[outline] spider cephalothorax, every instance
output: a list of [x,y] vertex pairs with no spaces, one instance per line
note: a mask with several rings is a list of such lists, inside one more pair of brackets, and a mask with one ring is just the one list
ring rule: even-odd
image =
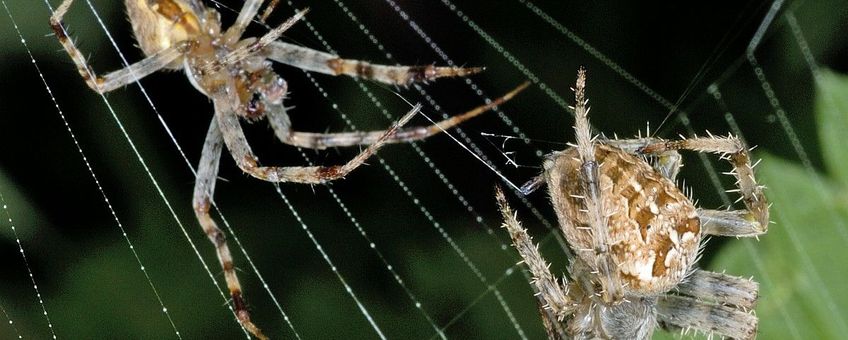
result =
[[[756,301],[758,285],[751,280],[701,270],[695,267],[701,243],[706,235],[731,236],[756,236],[766,232],[768,221],[768,205],[760,187],[755,182],[747,148],[734,136],[683,139],[678,141],[667,141],[651,137],[625,140],[607,140],[592,137],[589,129],[587,101],[585,97],[585,71],[580,69],[575,90],[576,146],[548,155],[543,165],[544,173],[526,186],[528,192],[546,183],[562,231],[568,243],[570,282],[560,282],[548,271],[548,265],[517,220],[501,191],[497,189],[497,196],[505,222],[516,247],[533,274],[547,331],[551,338],[574,338],[649,339],[657,324],[670,329],[683,328],[735,338],[752,338],[756,335],[757,319],[751,312]],[[700,209],[674,184],[682,159],[676,151],[682,149],[718,153],[731,162],[746,209],[737,211]]]
[[[209,126],[197,172],[193,204],[196,216],[204,231],[215,246],[232,299],[233,310],[241,325],[256,337],[265,337],[251,321],[247,311],[226,238],[210,215],[210,210],[221,153],[225,144],[237,165],[248,175],[272,182],[322,183],[343,177],[362,164],[384,144],[419,140],[441,132],[507,101],[527,84],[523,85],[504,96],[488,104],[429,126],[401,128],[421,107],[417,105],[390,128],[384,131],[332,133],[313,133],[293,130],[283,101],[288,91],[286,83],[271,67],[272,61],[290,65],[302,70],[333,75],[346,75],[401,86],[447,77],[461,77],[480,72],[481,68],[422,66],[390,66],[340,58],[335,55],[276,40],[280,35],[303,17],[307,11],[301,11],[260,38],[242,38],[245,28],[253,21],[264,0],[246,0],[233,25],[223,31],[217,11],[204,5],[201,0],[124,0],[137,42],[147,58],[100,77],[91,69],[82,54],[70,39],[62,20],[74,0],[64,0],[51,17],[51,27],[88,86],[101,94],[120,88],[162,69],[183,70],[191,84],[213,102],[215,114]],[[263,166],[250,148],[240,124],[243,119],[252,122],[266,119],[279,140],[290,145],[314,149],[363,145],[368,146],[346,164],[333,166]],[[265,19],[278,1],[272,1],[261,18]]]

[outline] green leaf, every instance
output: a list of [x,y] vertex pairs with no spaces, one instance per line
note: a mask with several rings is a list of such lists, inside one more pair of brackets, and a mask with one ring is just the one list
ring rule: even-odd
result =
[[846,133],[848,133],[848,76],[836,73],[823,68],[816,78],[817,88],[817,94],[815,104],[822,147],[822,153],[828,172],[843,185],[848,185],[848,152],[845,151]]

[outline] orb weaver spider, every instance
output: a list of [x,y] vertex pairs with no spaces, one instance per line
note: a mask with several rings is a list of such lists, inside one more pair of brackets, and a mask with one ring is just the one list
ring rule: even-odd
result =
[[[422,108],[418,104],[386,131],[330,133],[301,132],[293,130],[283,101],[288,91],[286,81],[273,71],[271,61],[289,65],[303,70],[331,75],[345,75],[393,85],[406,86],[445,77],[462,77],[481,72],[482,68],[422,66],[390,66],[346,59],[327,53],[276,40],[307,13],[305,9],[259,38],[242,38],[247,26],[253,21],[264,0],[246,0],[233,25],[225,30],[221,27],[220,14],[214,9],[205,6],[201,0],[124,0],[137,43],[147,57],[122,69],[98,76],[69,37],[62,20],[74,0],[64,0],[50,17],[50,24],[57,38],[74,62],[81,76],[89,87],[101,95],[130,84],[159,70],[183,70],[190,83],[213,102],[214,115],[209,126],[197,172],[193,198],[193,206],[197,219],[215,248],[231,298],[232,309],[240,324],[256,338],[267,338],[251,320],[242,295],[242,290],[225,236],[211,216],[210,209],[222,150],[225,145],[242,172],[262,180],[272,182],[323,183],[341,178],[361,165],[385,144],[420,140],[439,133],[505,102],[526,87],[526,83],[488,104],[428,126],[400,128]],[[359,154],[343,165],[327,166],[262,166],[247,142],[240,121],[256,122],[263,119],[267,120],[278,139],[286,144],[311,149],[367,145]],[[273,1],[267,8],[262,20],[267,17],[277,1]]]
[[[696,137],[670,141],[652,137],[626,140],[593,138],[590,131],[585,93],[586,73],[581,67],[575,87],[575,117],[576,145],[547,156],[543,164],[543,174],[522,187],[522,192],[529,193],[546,183],[562,231],[568,244],[570,280],[558,281],[498,187],[495,194],[505,223],[515,247],[532,273],[543,322],[551,339],[650,339],[657,325],[670,329],[691,329],[730,338],[749,339],[756,337],[758,319],[752,312],[758,297],[758,284],[752,280],[698,269],[696,265],[703,241],[708,235],[738,237],[755,237],[767,231],[769,220],[768,202],[754,176],[748,149],[737,137]],[[744,210],[716,210],[699,208],[674,182],[682,163],[677,149],[716,153],[732,164]]]

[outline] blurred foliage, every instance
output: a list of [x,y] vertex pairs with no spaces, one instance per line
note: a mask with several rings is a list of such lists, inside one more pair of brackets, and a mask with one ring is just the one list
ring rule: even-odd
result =
[[[843,0],[785,3],[797,18],[815,58],[824,67],[814,79],[782,14],[778,16],[756,53],[811,161],[801,165],[753,74],[740,57],[770,2],[757,1],[676,5],[634,3],[537,1],[539,6],[656,91],[672,99],[691,89],[682,102],[696,131],[728,132],[725,111],[730,111],[762,162],[757,170],[773,203],[774,226],[759,240],[712,240],[702,264],[712,270],[752,276],[763,285],[759,307],[762,338],[838,338],[844,333],[848,294],[842,279],[847,278],[846,216],[848,161],[840,143],[848,126],[848,85],[842,73],[848,72],[848,7]],[[526,278],[513,265],[518,261],[500,227],[491,188],[499,179],[447,138],[434,138],[419,145],[480,216],[479,223],[409,146],[388,147],[380,154],[416,197],[410,198],[378,161],[331,186],[421,304],[418,310],[324,187],[284,185],[282,189],[362,302],[389,338],[430,338],[436,333],[423,310],[452,338],[516,338],[518,333],[500,303],[510,305],[512,316],[530,339],[544,336]],[[164,120],[192,164],[197,160],[211,112],[210,104],[178,74],[161,72],[142,81],[156,108],[156,113],[135,85],[107,95],[116,116],[85,86],[47,26],[48,10],[42,1],[5,0],[59,105],[175,324],[185,338],[237,338],[242,336],[187,240],[193,241],[214,278],[223,281],[214,253],[194,219],[190,205],[193,177],[159,121]],[[81,158],[5,12],[0,10],[0,109],[0,189],[59,338],[173,338],[173,330]],[[271,186],[243,175],[225,155],[216,201],[287,315],[304,338],[373,338],[375,333]],[[588,66],[593,124],[601,131],[630,136],[646,122],[659,123],[669,111],[524,8],[523,1],[490,2],[479,0],[456,4],[553,90],[566,98],[578,65]],[[521,165],[539,164],[535,150],[552,151],[571,138],[571,117],[536,88],[503,106],[507,113],[534,141],[531,145],[480,138],[479,133],[516,134],[492,115],[467,123],[464,129],[487,154],[511,150]],[[486,73],[472,79],[492,97],[527,78],[439,2],[398,1],[457,63],[488,66]],[[0,271],[0,303],[15,327],[0,322],[0,338],[48,338],[50,334],[10,228],[0,222],[0,251],[7,261]],[[400,63],[427,63],[442,60],[383,2],[345,2]],[[388,62],[331,1],[296,3],[311,6],[310,21],[345,56]],[[296,128],[309,131],[346,130],[330,105],[302,73],[280,67],[291,89],[292,118]],[[99,72],[120,68],[121,61],[83,0],[76,1],[67,20],[73,36]],[[379,129],[389,124],[351,80],[317,76],[317,81],[361,129]],[[242,253],[234,250],[248,302],[258,324],[268,333],[288,338],[293,336]],[[246,127],[253,147],[268,164],[304,164],[298,150],[278,144],[264,124]],[[447,114],[460,112],[482,101],[462,80],[442,80],[426,87]],[[140,60],[119,1],[94,1],[99,14],[129,60]],[[704,206],[721,207],[721,200],[698,159],[688,155],[683,175]],[[556,241],[527,208],[518,211],[558,273],[566,262]],[[369,83],[369,88],[391,113],[406,112],[407,105],[390,89]],[[169,201],[164,203],[115,122],[122,123]],[[356,149],[306,153],[317,162],[330,165],[351,157]],[[285,38],[315,48],[324,48],[304,25],[296,25]],[[716,107],[703,90],[717,80],[728,107]],[[441,235],[447,234],[487,279],[484,284]],[[536,168],[503,169],[516,183],[535,175]],[[550,220],[555,220],[543,193],[528,198]],[[660,132],[667,137],[686,132],[674,118]],[[415,90],[400,90],[411,101],[424,101]],[[283,4],[271,22],[280,21],[291,9]],[[234,18],[230,11],[221,10],[225,21]],[[239,1],[223,1],[233,8]]]

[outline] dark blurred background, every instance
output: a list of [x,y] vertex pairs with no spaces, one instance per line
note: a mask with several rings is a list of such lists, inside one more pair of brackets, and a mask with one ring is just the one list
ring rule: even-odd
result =
[[[844,246],[818,258],[827,248],[816,240],[841,237],[824,234],[845,218],[844,183],[830,182],[814,109],[816,83],[787,21],[795,17],[818,64],[837,73],[848,73],[848,5],[843,1],[789,1],[783,4],[755,53],[810,162],[805,167],[745,57],[745,49],[773,3],[754,1],[672,3],[660,2],[538,1],[532,3],[566,28],[582,45],[529,10],[526,1],[457,1],[454,5],[501,47],[493,47],[441,1],[397,1],[397,5],[458,65],[487,66],[486,72],[472,77],[483,98],[462,79],[445,79],[423,86],[441,108],[424,107],[430,117],[461,113],[503,93],[527,79],[517,64],[539,77],[536,84],[500,109],[532,141],[487,137],[480,134],[520,135],[493,113],[463,124],[463,132],[517,185],[537,174],[541,153],[563,149],[572,136],[572,118],[542,87],[571,102],[570,88],[579,65],[588,68],[592,124],[600,132],[630,137],[650,123],[653,131],[670,113],[658,136],[689,135],[678,111],[686,111],[693,131],[729,132],[727,110],[758,156],[773,160],[766,186],[811,182],[809,190],[827,203],[795,215],[792,204],[776,206],[778,225],[761,241],[711,240],[701,265],[767,282],[759,310],[762,338],[834,338],[844,325],[823,318],[844,316],[845,285],[826,278],[844,273]],[[119,229],[120,222],[182,337],[231,338],[243,336],[186,238],[191,239],[223,288],[223,279],[213,251],[191,212],[193,176],[181,153],[195,166],[212,113],[212,104],[177,72],[158,72],[140,81],[156,110],[136,85],[107,94],[107,99],[159,186],[154,186],[103,100],[85,86],[48,27],[49,10],[43,1],[7,0],[6,4],[49,87],[49,95],[6,12],[0,17],[0,190],[20,240],[57,336],[67,338],[171,338],[175,333]],[[492,193],[498,176],[445,135],[418,144],[421,153],[406,144],[385,147],[377,160],[330,186],[409,290],[404,290],[325,187],[282,183],[281,190],[387,337],[430,338],[437,335],[422,310],[453,338],[540,338],[545,336],[525,276],[508,270],[519,260],[501,228]],[[273,187],[242,174],[225,152],[215,199],[230,225],[301,338],[373,338],[377,335]],[[340,55],[379,63],[446,64],[387,3],[380,1],[344,1],[345,13],[335,1],[293,1],[296,8],[310,7],[307,20]],[[380,109],[396,118],[410,108],[405,101],[429,103],[417,90],[364,83],[381,108],[353,80],[314,74],[328,101],[302,71],[279,65],[278,72],[288,81],[290,114],[295,128],[304,131],[350,131],[333,104],[361,130],[381,130],[390,124]],[[15,324],[0,326],[0,337],[46,338],[51,335],[10,227],[0,223],[0,249],[5,264],[0,269],[0,305]],[[121,60],[84,0],[77,0],[65,22],[98,73],[121,68]],[[231,236],[230,243],[254,321],[275,339],[295,337]],[[261,122],[244,126],[249,140],[264,164],[306,165],[299,151],[276,141],[268,125]],[[141,59],[120,1],[91,1],[123,54],[132,62]],[[563,272],[566,259],[542,221],[515,196],[509,196],[525,225],[542,245],[555,273]],[[682,175],[703,207],[726,206],[700,159],[690,154]],[[820,267],[813,277],[790,261],[772,260],[769,243],[785,239]],[[322,43],[303,22],[285,33],[285,40],[325,51]],[[358,148],[304,152],[317,164],[337,164],[355,155]],[[827,291],[838,310],[814,303],[799,310],[793,303],[805,299],[802,290]],[[115,211],[114,218],[64,125],[60,109]],[[544,219],[556,225],[545,192],[528,197]],[[656,94],[652,97],[597,57],[602,54]],[[291,5],[282,1],[269,23],[278,24],[293,13]],[[798,226],[779,220],[806,215],[825,217]],[[719,107],[706,90],[715,83],[728,107]],[[381,52],[349,17],[352,13],[383,47]],[[776,229],[794,228],[813,235],[793,240]],[[236,14],[221,6],[223,20],[228,26]],[[727,165],[710,157],[711,168],[727,172]],[[268,30],[255,24],[247,34],[260,35]],[[507,152],[521,167],[508,166],[502,152]],[[480,273],[479,277],[455,250],[455,245]],[[240,1],[222,1],[223,7],[238,8]],[[729,189],[734,182],[724,175],[720,184]],[[798,283],[784,278],[799,271]],[[409,292],[423,305],[415,308]],[[673,113],[663,100],[678,105]],[[428,124],[418,116],[412,124]]]

